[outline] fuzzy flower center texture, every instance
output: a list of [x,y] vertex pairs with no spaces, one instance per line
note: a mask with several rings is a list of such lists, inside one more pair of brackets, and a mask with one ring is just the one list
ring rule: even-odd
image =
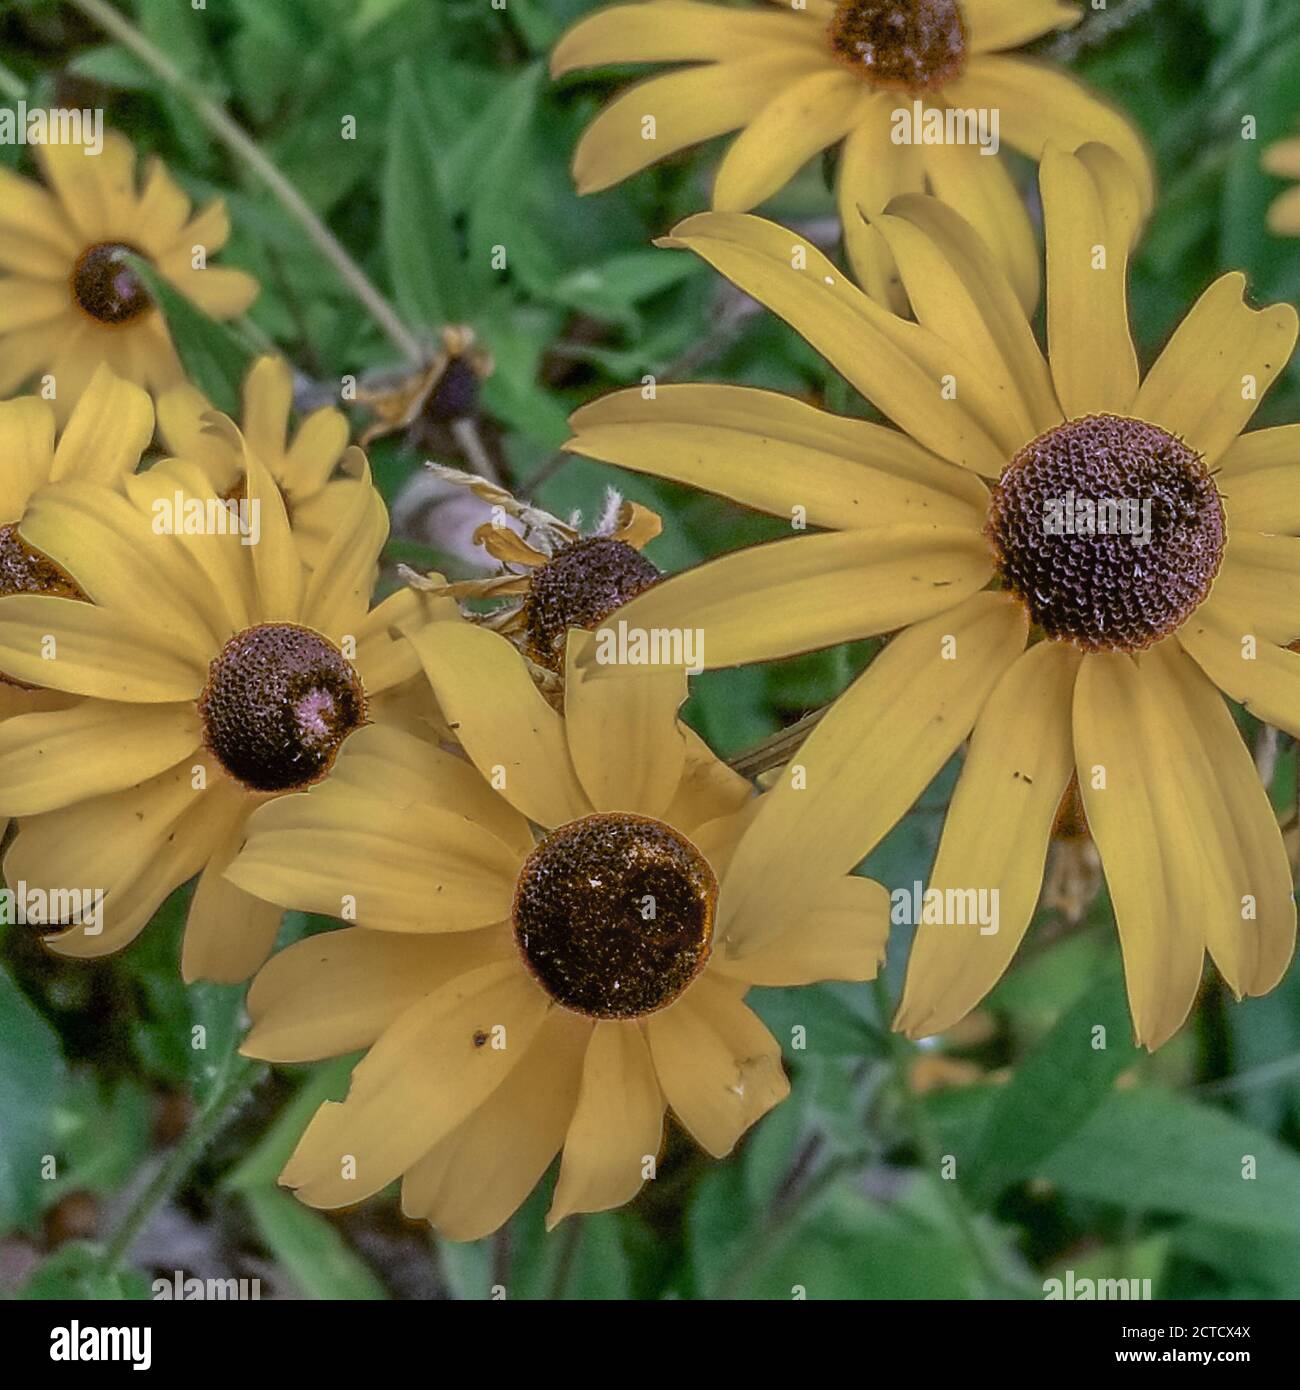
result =
[[832,53],[864,77],[872,86],[917,95],[937,89],[961,75],[967,57],[967,36],[958,0],[839,0],[827,34]]
[[1136,652],[1174,633],[1207,596],[1222,559],[1227,534],[1221,498],[1201,457],[1182,440],[1147,422],[1109,415],[1095,415],[1068,421],[1027,444],[1006,468],[993,492],[986,532],[994,546],[1003,583],[1027,605],[1031,618],[1049,638],[1067,641],[1087,651]]
[[208,681],[197,703],[207,747],[227,772],[251,791],[280,792],[306,787],[327,775],[345,738],[366,722],[366,696],[357,672],[334,644],[310,629],[286,622],[251,627],[231,638],[210,665]]
[[98,243],[87,248],[78,259],[71,274],[71,287],[74,300],[83,312],[101,325],[116,327],[133,322],[152,308],[152,301],[143,283],[128,262],[127,257],[141,254],[135,247],[122,243]]
[[558,673],[563,672],[566,635],[570,628],[594,629],[611,614],[659,580],[661,574],[657,567],[627,542],[606,536],[580,539],[559,551],[550,561],[533,572],[525,608],[528,654],[535,663]]
[[717,896],[717,880],[707,860],[685,835],[654,819],[622,812],[591,815],[559,827],[539,842],[519,873],[513,910],[514,933],[524,964],[547,993],[563,1008],[594,1019],[630,1021],[671,1005],[704,968],[710,953]]

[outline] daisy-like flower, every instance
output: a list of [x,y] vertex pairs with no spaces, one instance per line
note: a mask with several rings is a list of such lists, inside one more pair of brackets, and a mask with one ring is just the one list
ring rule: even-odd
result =
[[[36,494],[22,522],[23,539],[74,580],[80,599],[29,593],[0,598],[0,668],[20,680],[84,697],[71,708],[17,716],[0,724],[0,814],[24,818],[4,863],[6,881],[52,892],[69,888],[103,891],[103,914],[94,931],[81,924],[46,940],[53,950],[72,957],[102,956],[131,942],[171,890],[201,872],[187,923],[182,964],[185,977],[235,981],[249,976],[270,951],[280,914],[222,878],[256,805],[327,776],[342,742],[371,718],[384,718],[385,694],[418,672],[418,661],[396,630],[431,606],[409,590],[367,612],[388,519],[358,450],[346,462],[363,483],[314,571],[306,571],[279,493],[257,456],[245,450],[246,501],[259,517],[257,544],[222,529],[229,510],[197,464],[171,460],[126,480],[121,492],[73,482]],[[184,488],[183,516],[175,515],[177,487]],[[190,517],[207,518],[205,530],[190,526]]]
[[[661,579],[661,572],[641,551],[663,530],[660,516],[608,489],[604,511],[592,531],[583,533],[577,516],[568,523],[529,502],[521,501],[493,481],[440,465],[428,465],[437,478],[465,487],[500,513],[498,518],[479,527],[472,538],[503,566],[501,573],[481,579],[427,585],[431,590],[459,601],[504,600],[503,606],[484,615],[469,610],[465,616],[507,636],[527,656],[544,688],[562,698],[566,635],[570,629],[593,630],[622,605]],[[409,581],[421,589],[427,584],[418,575],[408,574]],[[518,522],[521,532],[504,524],[506,517]]]
[[[1192,309],[1143,380],[1127,323],[1127,261],[1142,207],[1120,158],[1091,144],[1072,154],[1049,149],[1039,171],[1047,227],[1047,361],[1008,281],[974,231],[943,203],[920,194],[900,197],[874,222],[898,261],[918,322],[888,314],[791,232],[752,216],[705,213],[680,225],[670,242],[692,249],[793,326],[900,429],[839,417],[769,392],[699,385],[617,393],[576,413],[576,452],[699,486],[824,531],[749,549],[664,581],[619,612],[628,627],[698,626],[709,667],[770,659],[873,634],[898,633],[814,730],[795,758],[807,786],[788,777],[768,796],[732,867],[757,942],[789,921],[813,871],[846,870],[866,855],[974,729],[930,882],[934,890],[998,889],[999,931],[923,922],[917,934],[897,1026],[916,1036],[938,1032],[962,1018],[1004,972],[1034,912],[1052,820],[1075,773],[1116,913],[1137,1037],[1154,1048],[1186,1018],[1208,952],[1237,996],[1270,990],[1292,957],[1296,919],[1289,868],[1274,814],[1220,690],[1278,728],[1300,735],[1300,655],[1286,649],[1300,632],[1300,426],[1241,433],[1295,346],[1298,316],[1289,305],[1249,309],[1238,273],[1216,280]],[[784,872],[759,895],[746,887],[757,868],[779,858]]]
[[[472,763],[399,732],[369,727],[344,747],[330,782],[259,810],[228,877],[249,893],[361,923],[298,943],[271,959],[249,990],[253,1027],[243,1050],[266,1060],[297,1061],[367,1049],[345,1101],[318,1110],[280,1179],[308,1204],[326,1209],[355,1203],[401,1176],[403,1209],[454,1239],[476,1239],[500,1227],[564,1150],[548,1222],[626,1203],[653,1173],[667,1107],[707,1152],[720,1157],[788,1091],[779,1045],[743,1000],[749,986],[873,977],[888,928],[887,894],[867,879],[821,875],[785,931],[742,957],[750,925],[729,866],[752,815],[753,790],[676,719],[686,680],[680,672],[575,671],[575,658],[590,634],[570,632],[564,719],[543,699],[518,652],[502,636],[469,624],[433,623],[414,636],[437,698]],[[764,867],[759,892],[785,871],[776,860]]]
[[159,160],[151,159],[138,182],[135,151],[122,135],[108,131],[98,155],[75,143],[49,143],[35,148],[47,187],[0,168],[0,396],[39,376],[52,376],[58,417],[65,418],[100,363],[154,393],[182,381],[183,371],[165,323],[125,256],[136,253],[210,316],[224,320],[244,312],[257,294],[257,282],[244,271],[207,264],[229,237],[229,222],[224,203],[217,199],[197,214]]
[[574,176],[581,194],[604,189],[673,153],[712,137],[739,130],[718,171],[713,191],[714,210],[746,212],[776,193],[809,159],[840,145],[836,190],[847,253],[859,283],[879,302],[903,305],[894,260],[870,219],[895,195],[930,190],[958,210],[995,249],[1027,310],[1036,304],[1041,286],[1034,233],[1013,179],[996,153],[1001,141],[1037,161],[1049,139],[1072,149],[1087,140],[1105,141],[1122,154],[1138,182],[1144,214],[1153,198],[1153,176],[1144,145],[1126,118],[1068,75],[1048,64],[1006,52],[1081,18],[1079,6],[1062,0],[811,0],[798,4],[751,0],[748,9],[684,0],[647,0],[603,9],[581,21],[559,43],[551,60],[554,75],[607,64],[673,62],[694,64],[636,85],[615,99],[588,128],[575,153]]
[[[1294,183],[1300,179],[1300,136],[1277,142],[1264,152],[1261,163],[1266,172]],[[1268,209],[1268,226],[1273,233],[1280,236],[1300,236],[1300,186],[1294,186],[1279,196]]]
[[[355,490],[368,484],[340,473],[340,465],[349,442],[349,424],[342,410],[325,405],[308,414],[291,438],[290,421],[293,405],[293,375],[288,362],[270,355],[255,362],[243,383],[241,433],[249,449],[266,465],[282,496],[294,532],[309,568],[325,549],[355,502]],[[239,439],[223,429],[208,428],[208,418],[215,409],[203,394],[188,381],[160,396],[157,405],[159,434],[172,455],[199,463],[218,493],[229,498],[243,493],[243,454]]]
[[[21,593],[42,593],[74,598],[81,596],[75,580],[56,563],[30,544],[20,531],[35,498],[57,496],[65,482],[95,483],[118,488],[135,469],[154,432],[154,412],[148,396],[139,388],[116,378],[107,367],[99,368],[60,432],[51,403],[33,396],[0,403],[0,455],[6,462],[0,477],[0,597]],[[0,670],[0,724],[17,715],[64,708],[76,702],[74,697],[16,682]],[[8,819],[0,819],[0,838],[4,833]]]

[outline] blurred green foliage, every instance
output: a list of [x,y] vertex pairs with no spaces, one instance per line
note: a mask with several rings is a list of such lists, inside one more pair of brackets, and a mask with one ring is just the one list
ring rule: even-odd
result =
[[[726,1164],[710,1164],[676,1135],[657,1180],[632,1207],[543,1234],[546,1183],[498,1239],[457,1247],[399,1220],[391,1193],[343,1217],[310,1212],[275,1187],[275,1176],[317,1103],[343,1093],[351,1061],[277,1070],[259,1083],[166,1209],[219,1272],[260,1273],[275,1289],[317,1297],[568,1297],[1038,1297],[1051,1273],[1153,1279],[1158,1296],[1294,1297],[1300,1273],[1300,970],[1269,997],[1237,1006],[1211,978],[1190,1024],[1154,1059],[1131,1050],[1105,890],[1074,928],[1047,909],[975,1027],[921,1050],[888,1039],[886,1000],[896,996],[908,935],[899,928],[883,985],[758,992],[755,1003],[785,1046],[794,1092]],[[432,349],[444,322],[471,324],[497,363],[481,403],[518,489],[545,468],[540,499],[555,512],[596,514],[610,482],[666,516],[650,555],[670,571],[775,533],[772,524],[722,501],[573,459],[552,467],[574,405],[645,375],[766,385],[852,412],[867,410],[785,324],[745,309],[694,257],[650,248],[650,240],[705,203],[714,150],[679,157],[593,199],[574,196],[566,167],[577,136],[621,73],[548,84],[546,51],[589,0],[234,0],[197,9],[169,0],[130,0],[122,8],[198,90],[229,108]],[[168,1270],[157,1232],[132,1269],[105,1270],[101,1244],[181,1133],[230,1082],[241,1019],[240,991],[180,984],[177,965],[182,892],[134,946],[113,960],[74,966],[49,959],[21,928],[0,928],[0,1281],[27,1296],[148,1297],[147,1267]],[[1259,170],[1260,151],[1300,123],[1300,11],[1292,0],[1137,0],[1131,20],[1075,45],[1070,65],[1133,115],[1156,153],[1162,194],[1132,275],[1133,328],[1147,363],[1216,273],[1244,269],[1257,303],[1300,295],[1300,244],[1269,236],[1263,216],[1282,185]],[[141,150],[159,152],[194,198],[226,197],[235,229],[225,257],[257,274],[264,288],[246,324],[219,330],[171,296],[162,301],[195,374],[224,405],[251,350],[269,340],[331,393],[343,376],[395,366],[396,352],[286,212],[140,60],[58,0],[19,0],[0,13],[0,76],[8,98],[101,105]],[[689,716],[721,755],[737,752],[839,692],[872,651],[864,645],[700,679]],[[926,879],[953,774],[949,768],[866,865],[891,888]],[[833,211],[819,160],[764,211],[805,225]],[[422,460],[395,436],[374,447],[375,477],[391,500]],[[1259,424],[1300,418],[1300,369],[1295,362],[1258,413]],[[1296,749],[1283,739],[1272,790],[1280,815],[1296,814]],[[400,558],[453,569],[456,558],[404,544]],[[326,926],[289,913],[284,939]]]

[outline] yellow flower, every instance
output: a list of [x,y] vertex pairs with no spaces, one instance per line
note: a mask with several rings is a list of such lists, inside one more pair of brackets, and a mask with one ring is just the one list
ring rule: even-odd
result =
[[[257,283],[245,272],[205,264],[229,237],[229,222],[223,202],[215,201],[192,217],[190,202],[156,158],[149,161],[142,184],[137,185],[135,152],[125,137],[109,131],[98,155],[78,144],[45,144],[36,151],[48,188],[0,168],[0,396],[43,373],[53,377],[60,420],[66,416],[99,365],[107,362],[117,374],[155,393],[182,380],[183,372],[165,324],[136,275],[121,259],[124,252],[137,252],[211,317],[229,318],[244,312],[257,294]],[[205,268],[194,268],[201,255]]]
[[[303,940],[274,957],[254,981],[248,1001],[254,1024],[243,1050],[257,1057],[291,1062],[367,1049],[344,1102],[321,1107],[281,1177],[307,1204],[328,1209],[357,1202],[401,1176],[404,1212],[428,1219],[451,1239],[475,1239],[501,1226],[564,1149],[549,1220],[618,1206],[636,1195],[660,1150],[666,1106],[709,1154],[720,1157],[788,1091],[779,1045],[742,999],[750,986],[873,977],[888,929],[886,892],[870,880],[823,874],[787,931],[741,959],[749,928],[728,866],[753,812],[752,789],[675,719],[686,685],[681,672],[578,674],[574,657],[590,635],[570,633],[564,719],[545,702],[511,644],[479,626],[435,623],[413,637],[438,700],[473,764],[425,742],[376,726],[348,741],[330,782],[262,809],[249,821],[247,845],[227,875],[245,891],[312,911],[349,916],[362,925]],[[785,872],[776,860],[763,882]]]
[[[741,130],[717,171],[713,209],[743,213],[772,196],[812,157],[841,143],[836,191],[847,252],[858,281],[876,300],[903,308],[893,257],[869,220],[896,195],[929,189],[959,211],[1001,259],[1026,310],[1035,306],[1041,286],[1034,233],[1014,181],[999,158],[988,156],[1002,141],[1037,161],[1049,139],[1073,149],[1084,140],[1105,141],[1122,154],[1139,183],[1144,214],[1152,204],[1153,176],[1144,145],[1126,118],[1068,75],[1048,65],[1005,52],[1080,19],[1078,6],[1058,0],[814,0],[781,14],[756,0],[746,10],[684,0],[650,0],[601,10],[580,22],[558,45],[551,60],[554,75],[611,63],[678,62],[696,64],[636,85],[612,102],[588,129],[575,154],[574,175],[581,194],[604,189],[668,155],[720,134]],[[957,124],[960,112],[985,119],[983,144],[974,125]],[[943,125],[943,140],[930,144],[923,135],[935,121]]]
[[[1300,136],[1278,142],[1264,152],[1261,163],[1266,172],[1293,182],[1300,179]],[[1268,226],[1273,233],[1280,236],[1300,236],[1300,187],[1292,187],[1275,200],[1268,212]]]
[[[493,520],[478,527],[472,536],[502,567],[501,572],[483,579],[430,583],[429,590],[459,601],[504,600],[504,606],[485,613],[467,611],[465,616],[505,635],[529,658],[535,675],[547,693],[562,701],[566,635],[571,628],[593,630],[622,604],[660,579],[661,571],[640,551],[663,530],[659,515],[609,489],[603,513],[590,533],[579,531],[580,516],[568,523],[530,502],[516,498],[496,482],[444,466],[430,465],[438,478],[467,488],[502,515],[519,521],[523,534]],[[426,581],[414,580],[422,589]]]
[[[293,395],[293,372],[285,360],[267,355],[253,364],[243,384],[241,430],[249,449],[265,464],[283,497],[293,531],[309,568],[324,550],[353,505],[356,488],[370,485],[339,474],[339,465],[349,442],[349,424],[342,411],[325,405],[305,418],[291,441],[289,435]],[[242,486],[243,460],[238,438],[223,429],[209,429],[205,419],[215,408],[195,386],[187,382],[160,396],[157,407],[159,433],[169,452],[200,464],[216,492],[227,497]]]
[[[270,951],[280,914],[226,882],[222,875],[242,840],[245,820],[259,803],[327,775],[342,741],[369,718],[386,718],[385,694],[418,672],[418,660],[394,629],[421,616],[422,600],[408,590],[366,612],[388,521],[359,450],[346,461],[362,482],[316,570],[307,572],[290,531],[283,501],[259,459],[244,453],[251,546],[230,524],[231,514],[197,464],[172,459],[125,480],[123,492],[72,482],[37,493],[23,520],[23,538],[71,576],[88,601],[26,593],[0,598],[0,671],[84,698],[70,709],[21,715],[0,724],[0,814],[24,818],[4,863],[6,881],[49,891],[70,887],[103,891],[103,917],[94,932],[78,925],[48,941],[55,951],[73,957],[100,956],[130,943],[171,890],[201,872],[188,918],[182,965],[185,976],[234,981],[249,976]],[[409,707],[399,700],[393,717],[405,724]]]
[[[52,405],[34,396],[0,403],[0,456],[5,462],[0,478],[0,597],[23,592],[76,595],[73,579],[28,543],[20,531],[34,499],[56,496],[66,482],[88,482],[116,488],[134,471],[153,434],[154,416],[148,396],[140,389],[113,376],[107,367],[100,367],[77,402],[64,428],[59,432]],[[0,672],[0,723],[20,714],[66,708],[77,701],[61,693],[16,683]],[[0,839],[8,823],[0,819]]]
[[[974,729],[930,883],[939,890],[999,889],[999,931],[934,923],[919,927],[898,1024],[912,1036],[938,1032],[963,1017],[1003,973],[1033,914],[1053,817],[1075,771],[1116,912],[1137,1036],[1154,1048],[1180,1026],[1196,994],[1206,948],[1238,996],[1271,989],[1291,958],[1296,923],[1290,872],[1273,812],[1219,689],[1292,735],[1300,735],[1300,655],[1285,649],[1300,633],[1300,426],[1240,434],[1296,344],[1297,315],[1289,305],[1250,310],[1237,273],[1211,284],[1142,380],[1127,321],[1127,265],[1141,204],[1114,152],[1092,144],[1071,155],[1049,149],[1039,170],[1047,228],[1047,362],[1009,282],[955,212],[923,194],[899,197],[875,223],[897,260],[919,322],[891,316],[791,232],[752,216],[706,213],[680,225],[670,243],[692,249],[789,322],[900,429],[834,416],[769,391],[686,385],[618,393],[576,413],[574,451],[697,486],[825,531],[740,551],[660,584],[619,611],[628,628],[700,627],[707,667],[765,660],[868,635],[898,632],[799,750],[806,791],[785,780],[771,793],[732,869],[760,940],[795,914],[811,872],[847,870],[867,853]],[[775,857],[785,872],[760,892],[745,886]]]

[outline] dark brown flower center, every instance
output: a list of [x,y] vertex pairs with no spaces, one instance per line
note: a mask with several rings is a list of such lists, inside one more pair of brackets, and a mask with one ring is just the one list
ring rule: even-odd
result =
[[86,249],[77,260],[71,276],[72,293],[77,304],[88,315],[102,325],[119,326],[132,322],[152,308],[152,301],[143,283],[127,261],[127,256],[143,254],[125,243],[99,243]]
[[925,93],[957,78],[963,70],[967,51],[966,32],[957,0],[840,0],[827,35],[833,53],[876,87],[916,94]]
[[1226,538],[1223,507],[1213,480],[1199,455],[1181,440],[1146,421],[1098,414],[1070,421],[1033,440],[1016,456],[994,488],[986,530],[996,550],[1002,578],[1047,635],[1091,651],[1139,651],[1173,633],[1206,597],[1220,565]]
[[308,786],[327,774],[344,739],[366,721],[366,695],[355,670],[334,645],[318,633],[294,624],[276,623],[249,628],[233,637],[210,665],[208,681],[197,704],[208,747],[227,772],[250,789],[261,792],[285,791]]
[[716,877],[706,859],[689,840],[662,822],[628,813],[604,813],[569,822],[539,842],[519,873],[513,913],[516,940],[527,967],[556,1002],[575,1012],[598,1019],[632,1019],[654,1012],[674,1001],[705,966],[710,952],[717,891]]
[[529,657],[538,664],[558,673],[563,671],[566,634],[570,628],[591,629],[662,577],[657,567],[626,541],[595,536],[570,544],[533,572],[525,608]]
[[[60,566],[25,540],[15,524],[0,526],[0,598],[21,594],[38,594],[87,601],[87,596],[75,580]],[[0,682],[28,689],[37,689],[0,673]]]

